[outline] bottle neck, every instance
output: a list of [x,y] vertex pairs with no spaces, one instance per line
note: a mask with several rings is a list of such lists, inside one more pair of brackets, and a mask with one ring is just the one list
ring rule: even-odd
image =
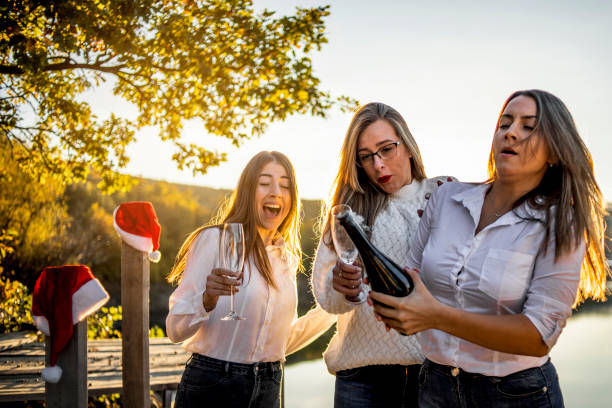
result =
[[345,229],[353,241],[353,242],[361,254],[365,251],[375,251],[373,246],[367,237],[363,229],[355,220],[352,215],[348,214],[343,217],[339,219],[340,223]]

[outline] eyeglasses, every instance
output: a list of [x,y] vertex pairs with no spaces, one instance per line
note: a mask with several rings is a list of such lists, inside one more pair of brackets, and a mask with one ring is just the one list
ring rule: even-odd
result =
[[392,142],[383,146],[375,152],[367,154],[359,154],[357,158],[357,164],[364,168],[370,167],[374,165],[374,156],[378,156],[382,160],[387,160],[391,159],[396,156],[400,142],[401,141],[395,141],[397,142]]

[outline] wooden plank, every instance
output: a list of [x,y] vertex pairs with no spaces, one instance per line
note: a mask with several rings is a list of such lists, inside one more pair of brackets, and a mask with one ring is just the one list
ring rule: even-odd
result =
[[0,359],[0,377],[19,375],[32,374],[40,373],[44,367],[42,359],[39,357],[17,357],[13,358]]
[[131,247],[122,240],[121,265],[121,295],[123,311],[122,322],[122,341],[123,383],[124,395],[122,400],[124,408],[141,408],[150,406],[149,367],[149,292],[150,280],[149,262],[146,254]]
[[13,349],[1,352],[0,353],[0,359],[9,356],[18,356],[18,355],[26,357],[28,356],[40,358],[44,358],[45,354],[45,347],[44,343],[34,343],[29,345],[24,345],[18,348]]
[[32,332],[13,332],[0,335],[0,352],[21,346],[37,342],[38,340],[37,335]]
[[[30,400],[44,400],[45,394],[44,392],[45,388],[44,382],[40,379],[40,374],[27,378],[23,378],[11,382],[0,381],[0,402],[6,402]],[[114,375],[88,375],[88,395],[91,396],[114,393],[122,393],[122,375],[116,371]],[[180,370],[171,372],[165,370],[157,372],[153,369],[150,379],[150,385],[152,390],[172,389],[176,389],[180,380],[184,367],[183,365]]]
[[[41,356],[24,356],[16,355],[14,356],[5,356],[0,365],[0,376],[2,376],[31,373],[32,374],[40,373],[44,365]],[[121,354],[97,353],[94,355],[88,355],[88,372],[115,370],[120,371],[122,366],[121,358]],[[178,353],[166,353],[157,351],[154,355],[151,351],[150,355],[151,370],[155,367],[169,367],[184,366],[190,355],[186,352]]]
[[[10,381],[0,380],[0,402],[20,401],[29,400],[44,400],[44,395],[45,383],[40,379],[40,374],[36,374],[28,377],[22,376],[17,380]],[[122,393],[122,377],[120,372],[114,371],[107,373],[92,373],[88,375],[88,395],[90,396],[113,393]],[[151,370],[150,385],[152,390],[158,390],[170,388],[175,389],[180,381],[184,367],[184,364],[172,370],[164,369],[159,371],[156,369]]]
[[[56,383],[45,382],[45,399],[47,408],[78,407],[86,408],[88,403],[87,382],[82,379],[87,377],[87,321],[86,319],[73,326],[73,334],[71,339],[67,345],[59,354],[57,363],[63,372],[60,381]],[[45,358],[47,365],[50,359],[51,341],[47,337],[47,354]]]
[[[44,400],[44,383],[39,376],[43,367],[44,354],[32,351],[43,350],[43,343],[31,343],[22,345],[0,353],[0,402],[32,400]],[[122,393],[122,379],[121,370],[122,366],[121,339],[105,339],[103,340],[90,340],[88,346],[88,395],[93,396],[108,393]],[[150,388],[154,390],[176,389],[190,354],[179,345],[173,344],[166,338],[151,338],[149,347],[150,363],[150,376],[149,380]]]

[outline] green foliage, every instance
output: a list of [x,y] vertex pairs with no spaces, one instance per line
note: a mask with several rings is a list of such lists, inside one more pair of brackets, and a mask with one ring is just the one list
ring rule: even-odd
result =
[[157,338],[166,337],[166,335],[163,329],[157,325],[155,325],[149,329],[149,337],[152,338]]
[[[101,307],[98,311],[88,318],[87,323],[87,335],[88,339],[104,339],[121,338],[122,306],[113,306],[109,307]],[[165,337],[166,335],[163,329],[156,325],[155,325],[149,329],[149,337]]]
[[25,149],[17,146],[11,150],[6,139],[0,138],[0,274],[18,280],[32,289],[35,280],[43,267],[58,264],[69,249],[63,243],[70,220],[62,200],[64,187],[58,178],[48,174],[39,177],[17,165],[21,157],[26,154]]
[[0,334],[10,332],[22,330],[33,327],[33,321],[31,313],[32,303],[32,296],[25,285],[17,281],[12,281],[7,278],[0,276]]
[[[268,124],[296,113],[325,117],[331,106],[338,105],[342,109],[352,108],[356,102],[346,97],[334,98],[320,89],[320,82],[313,72],[310,54],[326,43],[324,19],[329,15],[329,7],[297,8],[294,16],[277,16],[271,11],[255,12],[252,0],[9,0],[0,5],[0,133],[11,145],[25,148],[26,154],[19,157],[18,164],[37,176],[51,172],[65,180],[84,180],[91,168],[100,175],[99,187],[108,191],[125,189],[129,184],[129,177],[115,173],[129,161],[125,148],[134,140],[134,131],[144,126],[157,126],[163,139],[177,148],[173,157],[180,169],[191,169],[195,174],[226,160],[226,154],[181,141],[183,122],[193,119],[200,121],[207,133],[229,139],[236,147],[250,137],[262,135]],[[84,92],[94,90],[105,80],[113,84],[113,94],[134,105],[138,112],[136,119],[112,115],[104,120],[97,117],[88,103],[78,100]]]
[[87,335],[88,339],[102,339],[121,338],[121,333],[119,325],[122,318],[122,306],[114,307],[102,307],[95,313],[87,319]]
[[90,396],[88,399],[88,408],[120,408],[123,406],[121,400],[121,395],[117,393],[113,393],[115,394],[110,394],[100,395],[93,397]]
[[11,244],[15,239],[17,234],[15,230],[8,230],[2,229],[0,232],[0,261],[10,254],[14,252],[14,250]]

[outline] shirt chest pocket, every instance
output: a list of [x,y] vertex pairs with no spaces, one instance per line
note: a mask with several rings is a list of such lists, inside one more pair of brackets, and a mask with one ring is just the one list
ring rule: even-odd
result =
[[483,264],[482,271],[478,287],[484,293],[500,301],[516,300],[523,297],[527,289],[534,263],[535,255],[532,255],[508,250],[491,248],[488,252]]

